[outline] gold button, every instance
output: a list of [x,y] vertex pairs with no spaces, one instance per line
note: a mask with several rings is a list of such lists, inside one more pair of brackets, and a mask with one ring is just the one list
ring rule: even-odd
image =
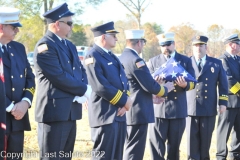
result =
[[22,75],[19,76],[22,78]]
[[199,85],[199,83],[196,84]]
[[23,92],[25,89],[26,88],[23,88]]
[[177,99],[177,97],[174,97],[174,99]]
[[12,54],[11,52],[11,56],[14,56],[13,52]]
[[207,92],[207,90],[204,91]]
[[207,96],[205,96],[205,99],[207,99]]
[[196,98],[198,98],[198,95],[196,95]]
[[124,82],[121,83],[124,84]]
[[199,90],[200,89],[195,90],[198,92]]
[[208,78],[205,79],[208,80]]
[[13,75],[10,77],[13,78]]
[[70,61],[67,62],[70,63]]
[[75,70],[75,67],[73,67],[73,70]]
[[173,91],[176,92],[176,90]]
[[207,86],[207,84],[204,85]]
[[12,88],[12,91],[15,91],[15,88]]

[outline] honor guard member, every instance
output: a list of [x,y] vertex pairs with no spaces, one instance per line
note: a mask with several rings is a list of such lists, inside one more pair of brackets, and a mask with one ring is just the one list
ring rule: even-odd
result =
[[160,85],[154,80],[147,67],[145,61],[141,58],[139,56],[146,42],[144,38],[144,30],[125,30],[126,40],[126,47],[120,57],[120,60],[124,67],[124,69],[130,85],[130,94],[133,101],[133,104],[130,110],[126,113],[127,123],[127,132],[126,139],[125,143],[124,160],[141,160],[143,159],[145,147],[148,128],[148,123],[154,123],[154,118],[153,103],[152,94],[160,96],[166,96],[169,91],[174,88],[173,83],[170,81],[166,87]]
[[[35,89],[35,83],[34,79],[35,77],[33,73],[29,63],[27,59],[25,48],[22,44],[13,40],[19,31],[18,27],[22,27],[19,21],[19,16],[20,12],[17,8],[1,7],[0,10],[0,49],[2,53],[2,57],[4,73],[6,96],[6,103],[5,107],[6,119],[6,138],[7,146],[6,150],[8,154],[17,154],[19,155],[23,153],[24,135],[24,131],[30,131],[30,125],[28,113],[28,109],[31,105]],[[10,156],[6,159],[22,159],[22,156],[14,158]]]
[[[169,92],[164,102],[160,104],[154,104],[155,123],[149,125],[150,150],[152,159],[157,160],[164,160],[165,150],[166,150],[165,143],[167,140],[167,159],[174,160],[179,160],[179,148],[182,136],[185,128],[186,122],[185,118],[187,117],[187,108],[186,91],[190,90],[194,88],[195,84],[194,82],[189,82],[185,81],[184,77],[177,77],[177,80],[174,82],[175,88],[173,91]],[[168,32],[169,33],[160,34],[158,37],[162,53],[154,57],[149,60],[148,67],[151,73],[157,70],[162,64],[166,63],[169,58],[173,58],[190,74],[194,77],[194,70],[191,63],[191,59],[183,55],[176,52],[175,50],[174,33]]]
[[222,63],[219,59],[214,58],[207,55],[207,44],[208,38],[205,36],[194,36],[192,43],[193,55],[191,58],[196,77],[198,81],[194,89],[187,92],[188,116],[186,120],[187,138],[187,151],[189,160],[210,160],[209,152],[211,143],[212,134],[214,129],[217,112],[217,107],[219,104],[219,113],[223,113],[226,109],[227,104],[228,100],[228,87],[226,74],[223,68]]
[[122,160],[124,142],[126,133],[126,118],[125,113],[130,107],[132,103],[131,99],[129,97],[129,89],[127,79],[123,67],[118,59],[111,51],[112,48],[115,47],[117,39],[116,34],[120,33],[114,29],[114,22],[109,22],[96,27],[91,29],[94,35],[94,41],[95,43],[92,48],[87,54],[85,60],[86,69],[89,82],[93,89],[90,100],[88,109],[89,117],[89,121],[92,133],[92,139],[94,143],[93,150],[92,152],[98,153],[105,153],[99,156],[93,156],[92,159],[117,160]]
[[[36,74],[36,78],[38,86],[35,113],[35,118],[38,123],[38,139],[41,159],[47,160],[52,158],[47,155],[52,153],[56,153],[53,159],[71,159],[71,156],[63,157],[65,155],[69,155],[73,152],[76,135],[76,121],[82,118],[82,103],[86,101],[90,97],[91,91],[91,87],[87,83],[87,79],[85,70],[79,60],[76,48],[77,47],[65,38],[69,38],[72,31],[73,24],[72,17],[75,14],[68,10],[68,5],[64,3],[50,10],[43,14],[48,24],[48,30],[44,36],[37,42],[34,54],[34,65]],[[59,153],[64,153],[64,155],[59,155]]]
[[[0,114],[1,112],[0,121],[0,142],[3,142],[1,143],[0,144],[0,151],[5,151],[6,147],[5,139],[6,123],[6,96],[4,80],[4,74],[3,70],[4,71],[3,67],[2,54],[3,54],[1,50],[0,51],[0,103],[1,101],[0,106]],[[4,160],[4,156],[0,156],[0,160]]]
[[[240,160],[240,71],[239,73],[240,67],[240,59],[237,55],[240,51],[240,40],[237,34],[232,34],[224,39],[224,42],[226,49],[225,53],[219,58],[222,60],[223,67],[226,72],[227,76],[229,90],[228,91],[228,96],[229,102],[228,100],[227,110],[223,113],[219,113],[218,117],[217,134],[217,152],[216,154],[217,160],[226,160],[229,150],[229,156],[231,160]],[[232,131],[231,138],[231,149],[228,150],[227,146],[227,142],[231,131]]]

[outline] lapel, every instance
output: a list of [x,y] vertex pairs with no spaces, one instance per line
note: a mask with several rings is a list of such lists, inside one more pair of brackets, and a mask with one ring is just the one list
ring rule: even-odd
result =
[[228,63],[230,67],[231,65],[231,69],[235,70],[235,72],[239,72],[239,63],[236,63],[238,62],[234,60],[230,54],[226,52],[226,53],[223,54],[227,57],[227,61],[230,63]]
[[[181,62],[182,59],[181,58],[180,54],[175,51],[175,56],[174,57],[176,61],[177,62],[182,65]],[[183,65],[182,67],[184,67]]]
[[192,61],[192,65],[194,69],[196,76],[197,77],[199,77],[200,72],[199,71],[196,60],[193,55],[191,58]]
[[118,60],[116,63],[116,61],[118,58],[114,55],[116,59],[116,60],[102,49],[96,45],[94,44],[93,48],[94,47],[97,51],[97,52],[101,54],[102,57],[108,61],[113,63],[113,65],[117,67],[118,69],[119,67],[119,66],[117,62],[119,62]]
[[71,61],[72,59],[71,52],[69,50],[67,46],[63,44],[55,34],[49,31],[47,31],[46,35],[51,39],[53,39],[51,40],[55,43],[57,43],[55,44],[59,46],[62,51],[63,49],[64,54],[66,54]]
[[[21,58],[18,58],[18,56],[17,52],[14,47],[13,45],[9,44],[8,47],[8,51],[10,55],[9,56],[11,63],[11,73],[17,72],[15,71],[18,70],[19,66],[18,65],[17,60],[21,60]],[[18,62],[21,63],[23,62]]]
[[205,64],[204,64],[202,69],[200,73],[201,76],[211,65],[212,63],[213,62],[209,61],[209,58],[206,54],[206,60]]

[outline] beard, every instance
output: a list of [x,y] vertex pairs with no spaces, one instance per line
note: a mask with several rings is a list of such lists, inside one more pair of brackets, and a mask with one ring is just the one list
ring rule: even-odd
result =
[[164,52],[165,55],[170,55],[173,51],[169,49],[166,49]]

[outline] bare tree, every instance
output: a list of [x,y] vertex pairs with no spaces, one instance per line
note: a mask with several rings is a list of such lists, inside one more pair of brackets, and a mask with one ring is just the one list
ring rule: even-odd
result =
[[143,13],[146,9],[151,3],[151,0],[117,0],[122,4],[123,4],[124,7],[137,19],[138,25],[138,29],[142,28],[141,27],[141,18]]

